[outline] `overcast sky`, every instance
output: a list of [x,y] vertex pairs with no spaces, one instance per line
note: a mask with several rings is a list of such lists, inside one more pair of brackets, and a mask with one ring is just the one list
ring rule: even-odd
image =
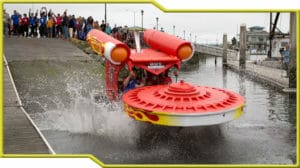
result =
[[[115,23],[119,26],[129,25],[129,27],[134,25],[141,26],[141,10],[144,10],[144,28],[152,28],[156,26],[156,17],[159,17],[158,28],[163,27],[166,32],[173,34],[173,25],[175,25],[175,34],[183,38],[185,30],[185,38],[189,40],[191,36],[193,42],[196,39],[198,43],[222,43],[223,32],[228,34],[228,41],[238,33],[239,27],[242,23],[246,23],[247,27],[256,26],[260,26],[265,27],[265,30],[269,31],[269,23],[270,13],[189,13],[165,13],[151,4],[111,4],[107,3],[107,19],[112,27]],[[104,4],[102,3],[94,4],[96,3],[78,4],[32,4],[26,3],[28,4],[4,4],[4,9],[10,14],[12,14],[14,9],[21,13],[28,13],[29,8],[36,10],[44,6],[56,13],[62,13],[66,9],[68,10],[68,14],[73,14],[76,16],[85,16],[83,17],[93,16],[94,20],[100,21],[104,19]],[[289,31],[289,13],[281,13],[277,26],[282,31],[286,33]],[[273,20],[275,17],[275,12],[273,15]]]

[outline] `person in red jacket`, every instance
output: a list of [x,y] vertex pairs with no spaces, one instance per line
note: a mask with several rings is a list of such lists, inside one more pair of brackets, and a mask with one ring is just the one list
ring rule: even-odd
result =
[[62,16],[58,13],[56,17],[56,29],[57,37],[63,37],[61,36],[62,34],[62,20],[63,20]]
[[21,19],[21,28],[22,36],[24,36],[28,37],[28,33],[29,21],[29,17],[28,19],[27,14],[23,14],[23,17]]

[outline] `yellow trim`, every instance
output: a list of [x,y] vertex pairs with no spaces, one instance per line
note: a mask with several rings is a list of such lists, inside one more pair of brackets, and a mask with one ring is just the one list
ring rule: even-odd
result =
[[299,90],[300,92],[299,88],[300,84],[299,85],[300,71],[300,66],[299,68],[300,62],[300,58],[299,60],[300,54],[300,18],[300,9],[296,14],[296,21],[297,25],[296,32],[296,44],[297,42],[296,49],[296,132],[296,165],[300,166],[299,165],[299,141],[300,143],[299,138],[299,127],[299,112],[300,108],[299,101],[300,99],[299,94],[300,96]]
[[[127,115],[133,118],[138,121],[147,122],[151,122],[149,123],[155,124],[167,126],[182,126],[181,124],[184,119],[181,118],[181,116],[173,117],[175,116],[162,112],[153,111],[148,115],[152,115],[158,117],[158,120],[156,121],[149,119],[145,113],[148,113],[142,109],[135,108],[125,103],[124,104],[124,110]],[[243,114],[243,110],[244,104],[242,104],[234,110],[233,118],[234,119],[238,119]],[[136,116],[140,116],[142,118],[140,118]]]
[[[124,103],[124,110],[126,114],[127,112],[127,115],[135,119],[136,120],[140,121],[147,122],[155,123],[155,121],[151,120],[144,114],[144,110],[140,109],[137,109],[127,105],[127,104]],[[141,116],[141,118],[137,117],[137,115]]]
[[99,56],[103,56],[104,51],[101,50],[104,49],[104,45],[106,44],[103,43],[98,41],[95,37],[89,36],[87,36],[87,41],[95,53],[96,52]]
[[[4,110],[3,112],[4,101],[3,92],[4,94],[3,85],[3,77],[4,79],[3,72],[3,67],[4,69],[3,62],[3,54],[0,58],[0,62],[3,64],[0,67],[0,93],[1,91],[0,96],[0,158],[3,155],[4,151],[4,144],[3,146],[4,138],[4,127],[3,116]],[[0,38],[1,42],[0,53],[4,53],[3,50],[3,38]],[[1,14],[0,13],[0,18],[3,18],[3,3],[0,8]],[[4,31],[3,28],[3,23],[1,20],[0,25],[0,32],[3,34],[2,32]]]
[[234,120],[235,119],[241,118],[240,117],[243,113],[243,109],[244,105],[241,106],[235,110],[234,116]]
[[[178,125],[178,120],[177,120],[173,118],[169,115],[162,115],[156,114],[152,112],[151,115],[154,116],[158,117],[158,121],[154,121],[150,119],[145,115],[145,111],[141,109],[139,109],[129,106],[128,105],[124,103],[124,109],[125,113],[126,113],[131,117],[132,117],[136,120],[146,122],[151,122],[153,124],[164,125],[169,126]],[[143,118],[141,118],[135,116],[139,115]]]

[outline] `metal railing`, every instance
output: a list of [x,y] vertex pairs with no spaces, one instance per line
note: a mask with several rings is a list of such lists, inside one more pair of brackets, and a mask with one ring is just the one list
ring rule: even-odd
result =
[[[195,51],[206,54],[222,57],[223,55],[223,48],[218,47],[214,46],[203,45],[199,44],[194,44],[195,48]],[[230,49],[227,49],[227,58],[232,60],[236,60],[238,56],[238,51]]]

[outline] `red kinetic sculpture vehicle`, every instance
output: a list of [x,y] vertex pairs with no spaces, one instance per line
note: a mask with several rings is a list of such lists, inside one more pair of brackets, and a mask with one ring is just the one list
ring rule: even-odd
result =
[[[208,87],[209,86],[195,86],[183,81],[166,85],[144,86],[129,91],[122,96],[124,104],[124,110],[128,115],[136,120],[162,125],[173,126],[193,126],[218,124],[239,118],[243,112],[244,98],[238,94],[224,89]],[[100,55],[105,57],[106,71],[106,91],[107,97],[111,100],[118,100],[118,78],[120,70],[126,65],[129,71],[134,67],[140,68],[153,75],[159,75],[173,67],[180,69],[181,62],[189,60],[192,56],[194,52],[193,46],[190,42],[183,40],[169,34],[154,30],[144,30],[144,41],[149,47],[141,50],[139,37],[135,31],[135,35],[136,49],[130,49],[127,45],[100,31],[93,29],[87,34],[87,40],[94,51]]]

